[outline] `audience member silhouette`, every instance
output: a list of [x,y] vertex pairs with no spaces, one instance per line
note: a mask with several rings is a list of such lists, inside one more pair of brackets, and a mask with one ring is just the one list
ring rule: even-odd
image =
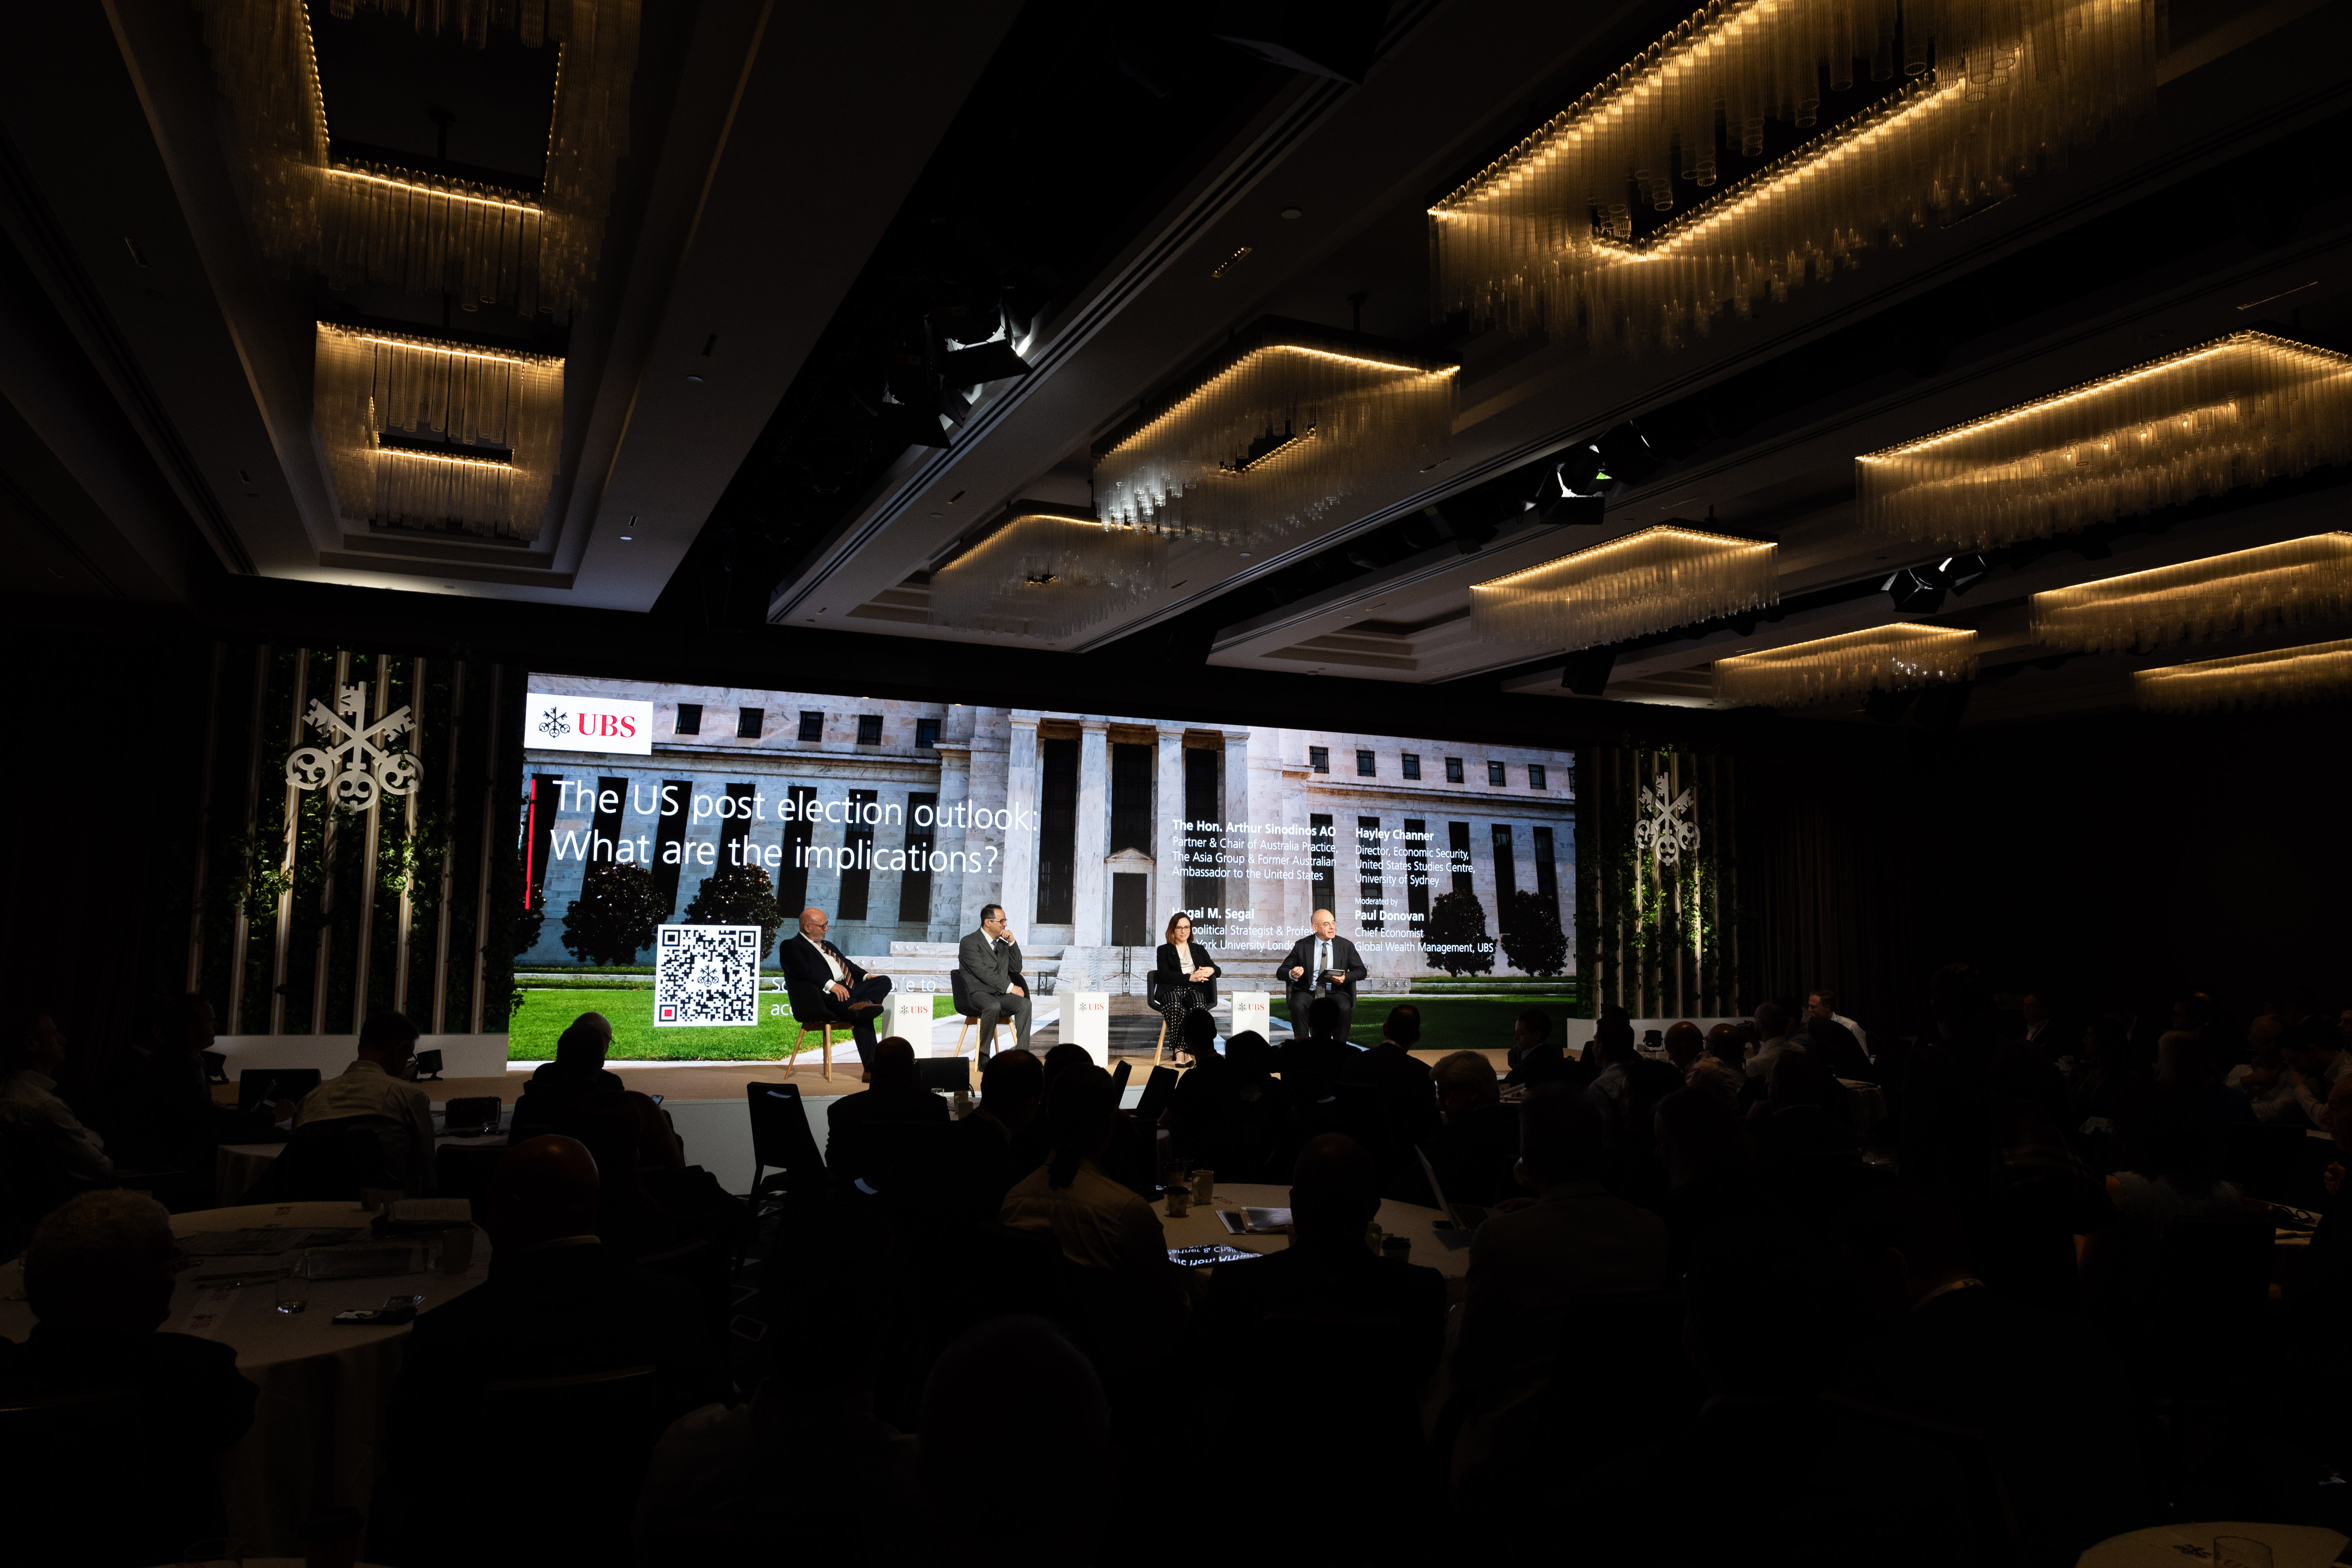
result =
[[1520,1012],[1513,1022],[1513,1043],[1506,1056],[1508,1073],[1506,1081],[1516,1087],[1566,1080],[1573,1077],[1560,1045],[1552,1039],[1552,1021],[1545,1010],[1530,1007]]
[[1365,1239],[1381,1205],[1373,1157],[1347,1136],[1330,1135],[1313,1140],[1298,1157],[1288,1193],[1295,1233],[1288,1247],[1261,1258],[1215,1268],[1198,1319],[1218,1422],[1207,1436],[1210,1447],[1242,1474],[1281,1475],[1283,1486],[1237,1488],[1223,1501],[1237,1515],[1232,1521],[1263,1560],[1363,1562],[1412,1556],[1414,1511],[1386,1507],[1329,1510],[1298,1506],[1304,1498],[1343,1496],[1375,1473],[1406,1482],[1425,1466],[1417,1394],[1440,1358],[1446,1310],[1444,1280],[1437,1270],[1372,1254]]
[[[114,1166],[100,1135],[85,1126],[57,1091],[57,1077],[66,1056],[66,1038],[47,1012],[15,1016],[0,1046],[0,1119],[23,1148],[26,1169],[11,1174],[18,1184],[38,1182],[49,1199],[22,1217],[27,1225],[73,1191],[110,1181]],[[10,1192],[6,1201],[11,1208],[28,1203],[31,1193]]]
[[435,1191],[435,1131],[427,1092],[405,1078],[419,1032],[414,1024],[396,1011],[370,1014],[361,1026],[353,1062],[339,1076],[323,1081],[305,1096],[294,1114],[295,1132],[324,1123],[367,1119],[388,1123],[399,1131],[385,1133],[386,1176],[412,1196],[428,1195]]
[[[26,1342],[0,1359],[0,1399],[57,1401],[39,1426],[20,1413],[0,1428],[0,1458],[22,1505],[11,1510],[7,1549],[13,1563],[123,1568],[183,1561],[194,1543],[226,1535],[225,1511],[211,1461],[250,1426],[259,1391],[238,1373],[232,1346],[184,1334],[156,1331],[170,1316],[180,1258],[165,1209],[148,1194],[110,1189],[74,1196],[44,1218],[23,1258],[24,1289],[37,1320]],[[128,1465],[133,1455],[155,1456],[155,1463]]]
[[565,1116],[582,1105],[625,1090],[622,1078],[604,1068],[612,1036],[611,1023],[598,1012],[582,1013],[559,1037],[556,1058],[535,1069],[510,1121],[515,1133],[520,1137],[558,1126]]
[[1985,1445],[2016,1514],[2029,1564],[2065,1568],[2091,1545],[2155,1517],[2155,1503],[2140,1468],[2130,1384],[2121,1362],[2070,1316],[2028,1310],[1977,1279],[1966,1224],[1949,1203],[1924,1191],[1900,1190],[1874,1194],[1857,1205],[1848,1219],[1869,1313],[1883,1331],[1848,1355],[1837,1388],[1867,1405],[1984,1435]]
[[[1108,1533],[1109,1514],[1118,1494],[1109,1404],[1094,1366],[1051,1322],[1034,1316],[1013,1316],[984,1321],[950,1345],[934,1365],[921,1404],[919,1471],[935,1545],[928,1561],[972,1568],[1083,1568],[1120,1558]],[[1008,1463],[1051,1479],[1052,1500],[1011,1521],[1003,1513]]]
[[901,1123],[946,1125],[951,1119],[948,1102],[919,1083],[913,1047],[902,1037],[892,1036],[877,1042],[867,1062],[871,1085],[859,1092],[835,1098],[828,1107],[825,1160],[837,1192],[877,1194],[887,1185],[890,1173],[884,1168],[903,1152],[893,1142],[889,1127]]
[[1654,1206],[1670,1234],[1670,1275],[1679,1279],[1696,1247],[1719,1226],[1746,1223],[1767,1205],[1739,1117],[1724,1097],[1706,1089],[1685,1089],[1660,1099],[1654,1116],[1656,1144],[1669,1188]]
[[1554,1359],[1567,1351],[1557,1331],[1573,1305],[1599,1298],[1664,1290],[1671,1241],[1661,1219],[1609,1194],[1599,1179],[1605,1153],[1603,1114],[1591,1100],[1566,1086],[1547,1086],[1530,1093],[1520,1110],[1522,1183],[1539,1196],[1533,1205],[1489,1217],[1472,1245],[1454,1364],[1456,1384],[1473,1403],[1549,1375]]
[[1517,1177],[1519,1139],[1517,1108],[1500,1103],[1498,1081],[1490,1059],[1479,1051],[1460,1051],[1441,1058],[1432,1070],[1441,1123],[1420,1144],[1451,1204],[1488,1207],[1520,1194]]

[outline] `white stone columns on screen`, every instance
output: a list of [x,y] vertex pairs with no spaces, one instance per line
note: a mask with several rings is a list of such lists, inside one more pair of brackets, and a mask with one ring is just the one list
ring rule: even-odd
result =
[[996,833],[1002,842],[1001,887],[996,901],[1003,903],[1015,940],[1027,939],[1035,910],[1038,774],[1037,714],[1019,711],[1009,718],[1004,803],[1006,826]]
[[1249,840],[1247,827],[1251,821],[1250,769],[1252,731],[1226,729],[1221,773],[1222,822],[1216,838],[1223,863],[1224,946],[1238,946],[1246,944],[1252,883],[1246,867]]
[[1156,728],[1156,773],[1153,850],[1160,905],[1150,911],[1147,929],[1158,931],[1171,913],[1184,905],[1184,855],[1185,778],[1182,727]]
[[1108,915],[1108,886],[1105,860],[1108,851],[1110,798],[1107,721],[1097,718],[1082,719],[1075,847],[1074,911],[1074,944],[1081,949],[1105,946]]
[[[1008,744],[1004,710],[976,706],[972,710],[968,803],[971,813],[992,812],[1005,804]],[[978,929],[980,910],[988,902],[1001,901],[1003,832],[992,826],[981,826],[977,817],[971,817],[961,837],[969,866],[961,883],[960,909],[953,934],[958,938]],[[992,858],[988,851],[992,846],[999,853]]]
[[1281,832],[1286,791],[1282,766],[1296,731],[1262,729],[1252,732],[1247,767],[1248,819],[1253,827],[1249,845],[1253,926],[1257,933],[1245,946],[1273,946],[1280,931],[1287,930],[1287,888],[1280,865],[1287,841]]
[[937,821],[932,831],[940,868],[934,871],[926,939],[934,942],[958,940],[965,928],[960,927],[964,878],[954,857],[964,850],[963,815],[956,809],[969,794],[972,753],[967,723],[965,733],[951,741],[943,736],[937,748],[940,763]]

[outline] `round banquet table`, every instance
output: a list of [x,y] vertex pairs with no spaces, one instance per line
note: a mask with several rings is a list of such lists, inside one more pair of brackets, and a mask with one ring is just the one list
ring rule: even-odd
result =
[[[217,1145],[215,1163],[215,1195],[224,1206],[236,1205],[267,1173],[286,1146],[282,1142]],[[434,1111],[436,1158],[441,1149],[451,1147],[506,1147],[513,1106],[500,1106],[500,1131],[462,1138],[443,1131],[444,1113],[437,1106]]]
[[2092,1547],[2080,1555],[2076,1568],[2181,1568],[2185,1563],[2214,1568],[2216,1537],[2233,1537],[2256,1541],[2270,1548],[2273,1568],[2329,1568],[2347,1538],[2326,1527],[2249,1522],[2217,1521],[2152,1527],[2113,1537]]
[[[232,1289],[198,1291],[194,1279],[245,1265],[264,1272],[282,1267],[283,1258],[206,1258],[180,1276],[163,1331],[194,1332],[234,1347],[239,1371],[260,1389],[252,1428],[217,1461],[231,1536],[250,1552],[301,1555],[301,1524],[327,1508],[347,1505],[367,1511],[377,1471],[377,1450],[409,1328],[337,1325],[330,1321],[338,1310],[380,1306],[388,1295],[419,1294],[428,1311],[484,1280],[490,1258],[488,1237],[477,1233],[470,1267],[464,1274],[418,1273],[312,1282],[305,1312],[278,1314],[274,1279]],[[172,1216],[175,1237],[213,1229],[366,1227],[371,1218],[352,1203],[312,1202],[204,1210]],[[0,1268],[0,1334],[21,1342],[36,1321],[22,1290],[20,1264],[13,1261]]]
[[[1410,1262],[1434,1268],[1450,1279],[1465,1277],[1469,1260],[1468,1232],[1441,1232],[1436,1226],[1447,1216],[1436,1209],[1382,1200],[1375,1221],[1384,1232],[1411,1237]],[[1169,1218],[1164,1199],[1153,1204],[1171,1248],[1218,1245],[1255,1252],[1279,1252],[1290,1244],[1287,1235],[1230,1235],[1215,1215],[1196,1205],[1181,1218]],[[1291,1190],[1286,1185],[1216,1183],[1211,1209],[1234,1212],[1245,1207],[1288,1208]],[[1458,1238],[1458,1247],[1449,1247],[1440,1240],[1441,1235]]]

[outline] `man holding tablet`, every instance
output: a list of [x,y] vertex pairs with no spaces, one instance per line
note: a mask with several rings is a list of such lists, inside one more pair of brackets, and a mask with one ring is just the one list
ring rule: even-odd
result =
[[1369,974],[1351,942],[1336,934],[1336,919],[1328,910],[1316,910],[1312,916],[1313,934],[1298,940],[1278,969],[1279,976],[1284,980],[1294,1034],[1298,1033],[1308,1008],[1316,999],[1328,996],[1340,1012],[1340,1037],[1347,1037],[1355,1001],[1355,984]]

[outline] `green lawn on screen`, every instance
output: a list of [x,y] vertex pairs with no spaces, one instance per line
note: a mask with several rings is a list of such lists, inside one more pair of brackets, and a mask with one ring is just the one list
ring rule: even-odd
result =
[[[1415,994],[1409,997],[1360,996],[1350,1024],[1349,1037],[1354,1044],[1369,1047],[1381,1043],[1383,1022],[1391,1007],[1407,999],[1420,1011],[1423,1033],[1416,1049],[1446,1052],[1462,1049],[1501,1050],[1512,1046],[1514,1019],[1528,1007],[1540,1008],[1551,1016],[1556,1036],[1574,1000],[1566,994],[1528,994],[1497,998],[1460,998]],[[1288,1004],[1276,999],[1270,1004],[1275,1016],[1288,1018]]]
[[[653,1021],[653,991],[650,986],[625,989],[607,986],[593,988],[524,987],[524,1005],[509,1018],[509,1060],[552,1060],[560,1035],[583,1013],[595,1010],[611,1021],[614,1031],[609,1058],[632,1060],[779,1060],[798,1049],[802,1029],[791,1017],[782,994],[762,995],[762,1020],[756,1027],[656,1027]],[[845,1032],[835,1032],[835,1057],[846,1050],[854,1060],[855,1048]],[[953,1012],[951,998],[941,994],[933,1003],[934,1017]]]

